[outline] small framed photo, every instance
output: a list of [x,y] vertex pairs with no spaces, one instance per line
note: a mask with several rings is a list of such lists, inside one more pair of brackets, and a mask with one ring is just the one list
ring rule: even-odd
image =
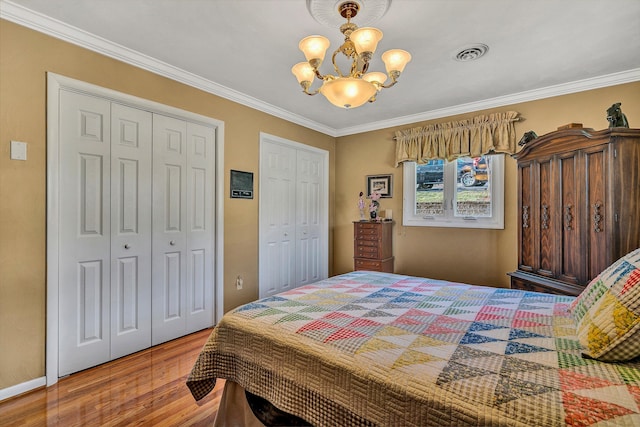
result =
[[391,198],[393,195],[393,175],[370,175],[366,177],[367,197],[374,192],[378,192],[381,196],[381,198]]
[[230,170],[230,198],[249,199],[253,199],[253,173],[235,170]]

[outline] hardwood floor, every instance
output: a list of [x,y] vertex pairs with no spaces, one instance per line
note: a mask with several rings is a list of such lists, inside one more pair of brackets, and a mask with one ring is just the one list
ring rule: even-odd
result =
[[208,329],[63,378],[53,386],[36,390],[0,403],[0,426],[198,426],[212,425],[218,408],[224,381],[218,381],[214,390],[200,402],[195,401],[184,383],[200,351],[211,331]]

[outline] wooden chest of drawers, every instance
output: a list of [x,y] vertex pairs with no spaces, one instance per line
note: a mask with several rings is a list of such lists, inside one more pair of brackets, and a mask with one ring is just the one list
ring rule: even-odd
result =
[[392,251],[392,230],[393,222],[371,222],[363,221],[359,222],[354,222],[354,270],[367,270],[393,273],[394,265],[393,267],[394,259]]

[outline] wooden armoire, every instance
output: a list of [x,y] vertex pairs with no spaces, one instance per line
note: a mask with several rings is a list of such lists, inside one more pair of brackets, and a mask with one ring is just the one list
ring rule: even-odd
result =
[[511,288],[567,295],[578,295],[595,276],[617,259],[640,246],[640,129],[612,128],[599,131],[572,124],[532,140],[513,156],[517,160],[518,180],[518,269],[511,273]]

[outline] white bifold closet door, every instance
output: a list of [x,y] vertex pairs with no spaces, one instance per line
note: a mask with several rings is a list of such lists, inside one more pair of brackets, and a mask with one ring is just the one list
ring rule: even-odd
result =
[[291,289],[295,287],[296,263],[296,149],[280,144],[268,142],[263,142],[261,147],[260,186],[260,283],[260,297],[267,297]]
[[151,294],[151,158],[152,119],[150,113],[114,104],[99,98],[61,91],[60,151],[60,282],[59,374],[63,375],[105,362],[150,346],[151,314],[150,298]]
[[154,345],[183,335],[187,331],[192,332],[211,326],[213,316],[212,279],[213,244],[212,239],[212,199],[210,195],[214,184],[212,162],[214,133],[211,128],[156,114],[154,118],[154,143],[153,166],[154,170],[153,223],[153,314],[152,341]]
[[300,286],[318,281],[326,276],[327,268],[326,262],[327,243],[322,228],[322,218],[328,208],[324,202],[323,189],[325,182],[323,156],[316,152],[278,142],[263,140],[261,144],[260,187],[260,297],[267,297]]
[[319,154],[304,150],[297,150],[296,155],[296,224],[296,287],[316,282],[322,278],[323,267],[321,264],[323,249],[321,229],[321,214],[324,207],[322,202],[321,193],[323,174],[323,168],[322,158]]
[[59,375],[63,376],[210,326],[213,322],[213,164],[215,131],[211,128],[119,104],[97,97],[61,90],[60,99],[60,164],[59,331]]

